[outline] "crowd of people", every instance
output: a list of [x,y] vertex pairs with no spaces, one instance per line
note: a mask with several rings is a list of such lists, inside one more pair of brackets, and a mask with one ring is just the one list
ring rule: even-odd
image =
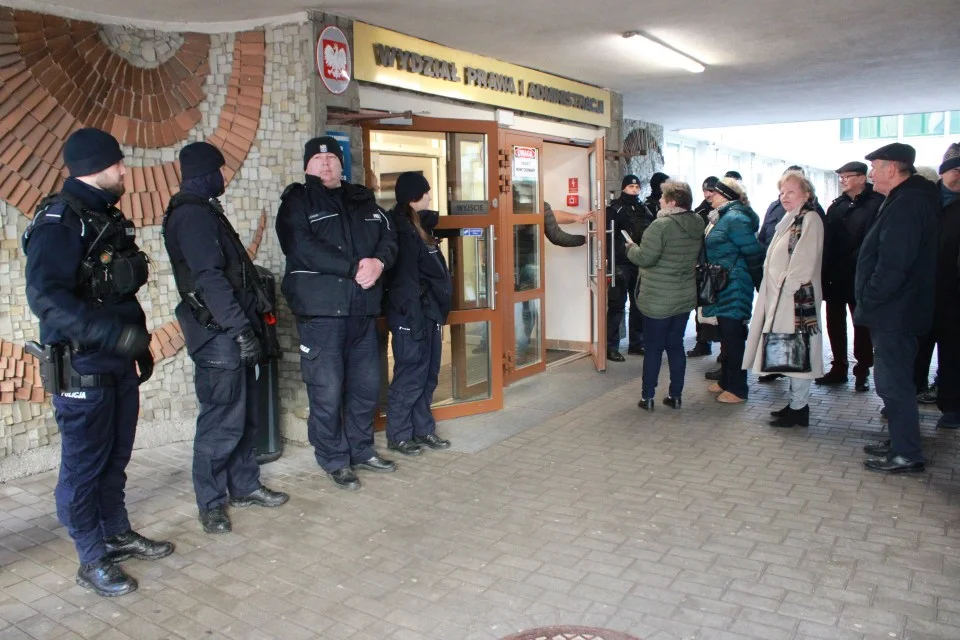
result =
[[[891,438],[866,448],[865,468],[886,473],[923,472],[926,464],[920,440],[918,403],[936,403],[942,412],[937,428],[960,429],[960,339],[956,331],[960,317],[960,143],[949,146],[933,181],[917,172],[913,147],[894,142],[872,152],[862,161],[851,161],[836,170],[843,193],[824,212],[801,166],[788,167],[778,182],[779,198],[770,204],[762,221],[751,207],[741,176],[735,171],[702,182],[703,201],[694,210],[690,186],[657,172],[650,181],[652,196],[641,202],[638,176],[628,174],[623,181],[623,193],[607,207],[607,216],[622,244],[616,250],[616,280],[612,283],[608,324],[608,360],[619,362],[620,327],[627,290],[632,292],[628,352],[644,355],[640,409],[653,411],[663,352],[667,354],[670,384],[662,404],[681,409],[687,357],[712,356],[712,343],[720,342],[719,369],[705,373],[718,402],[737,405],[749,399],[748,370],[757,374],[759,384],[789,378],[790,404],[771,412],[775,428],[808,427],[812,385],[842,385],[849,382],[847,310],[853,315],[854,391],[868,392],[871,368]],[[685,354],[682,342],[690,314],[696,311],[697,345]],[[933,387],[927,387],[933,348],[938,350],[939,366]],[[833,358],[829,371],[824,366],[823,332],[828,333]]]

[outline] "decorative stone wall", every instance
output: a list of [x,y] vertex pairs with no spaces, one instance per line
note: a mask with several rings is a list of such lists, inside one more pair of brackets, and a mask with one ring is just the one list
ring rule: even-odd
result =
[[[624,170],[622,174],[635,174],[640,178],[644,186],[641,196],[643,199],[650,194],[649,179],[653,173],[663,170],[664,162],[663,150],[664,142],[664,131],[662,126],[642,121],[623,119],[623,142],[622,149],[624,161]],[[619,193],[619,183],[617,187]]]

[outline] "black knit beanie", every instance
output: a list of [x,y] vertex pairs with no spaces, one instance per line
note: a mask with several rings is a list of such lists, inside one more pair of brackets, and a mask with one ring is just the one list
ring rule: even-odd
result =
[[225,158],[219,149],[213,145],[204,141],[189,144],[182,148],[179,154],[181,169],[182,180],[186,180],[215,172],[225,165]]
[[628,186],[632,184],[640,185],[641,183],[639,179],[635,174],[629,174],[623,177],[621,188],[623,190]]
[[72,133],[67,139],[63,148],[63,159],[72,177],[80,177],[92,175],[110,167],[124,158],[118,141],[110,134],[95,128],[83,128]]
[[404,172],[398,177],[395,187],[395,195],[397,204],[406,204],[419,201],[430,189],[430,185],[422,173],[416,172]]
[[344,162],[343,151],[338,141],[334,138],[330,136],[321,136],[310,140],[305,144],[304,161],[304,168],[305,170],[310,160],[316,155],[320,153],[332,153],[338,158],[342,168]]

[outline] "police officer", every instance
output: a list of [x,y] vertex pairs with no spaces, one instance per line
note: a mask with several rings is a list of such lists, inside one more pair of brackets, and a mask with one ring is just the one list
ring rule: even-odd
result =
[[622,195],[610,203],[606,210],[608,225],[613,224],[613,236],[615,265],[614,276],[609,293],[607,320],[607,360],[622,363],[625,359],[619,351],[620,337],[620,327],[623,320],[625,305],[629,297],[631,310],[629,317],[629,354],[643,355],[643,333],[641,317],[636,305],[635,293],[639,272],[638,268],[627,259],[625,238],[621,232],[624,231],[630,235],[638,245],[646,228],[655,218],[640,199],[641,183],[636,175],[629,174],[622,179]]
[[257,506],[278,507],[288,501],[288,495],[263,487],[252,444],[256,429],[256,367],[263,358],[262,317],[273,311],[246,250],[217,200],[224,192],[224,155],[214,146],[204,141],[186,145],[179,154],[182,178],[181,189],[170,201],[163,222],[163,236],[181,300],[175,311],[190,355],[195,364],[195,389],[200,406],[194,443],[193,480],[202,530],[213,535],[232,531],[226,502],[235,507]]
[[387,276],[387,321],[393,336],[394,374],[389,388],[386,432],[388,448],[404,455],[420,455],[423,446],[433,449],[447,449],[451,442],[436,436],[436,425],[431,409],[433,395],[438,383],[441,360],[442,339],[441,328],[450,312],[452,289],[450,274],[432,231],[440,218],[437,212],[428,210],[430,203],[430,185],[422,173],[406,172],[398,177],[395,189],[397,205],[390,215],[396,227],[399,249],[396,263]]
[[388,216],[377,204],[370,189],[341,181],[343,153],[336,139],[326,136],[307,141],[304,155],[305,183],[293,183],[283,191],[275,227],[287,262],[281,289],[298,321],[302,377],[308,388],[309,402],[308,435],[317,460],[338,487],[352,491],[361,487],[352,467],[382,473],[396,471],[396,464],[378,456],[373,445],[373,418],[379,394],[381,375],[375,324],[379,314],[382,293],[381,275],[395,263],[398,242]]
[[147,258],[135,244],[135,228],[115,206],[124,191],[123,155],[116,139],[101,130],[90,128],[74,131],[64,144],[63,160],[70,173],[60,192],[43,200],[23,237],[28,303],[40,322],[41,347],[33,342],[27,349],[39,356],[45,388],[52,393],[55,416],[60,429],[62,453],[60,473],[55,495],[58,517],[75,543],[80,563],[76,583],[105,597],[118,596],[133,592],[139,584],[117,564],[131,557],[149,560],[163,558],[174,551],[173,543],[152,541],[132,530],[124,502],[125,470],[131,456],[139,410],[139,385],[148,379],[154,371],[144,313],[135,295],[147,279]]

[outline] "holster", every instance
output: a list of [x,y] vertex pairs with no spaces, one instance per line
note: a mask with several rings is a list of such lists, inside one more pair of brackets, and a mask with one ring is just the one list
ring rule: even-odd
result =
[[25,351],[37,358],[40,364],[40,373],[44,390],[52,395],[56,395],[85,389],[115,386],[116,382],[114,376],[107,374],[80,374],[72,367],[72,349],[66,344],[41,345],[34,341],[25,344]]

